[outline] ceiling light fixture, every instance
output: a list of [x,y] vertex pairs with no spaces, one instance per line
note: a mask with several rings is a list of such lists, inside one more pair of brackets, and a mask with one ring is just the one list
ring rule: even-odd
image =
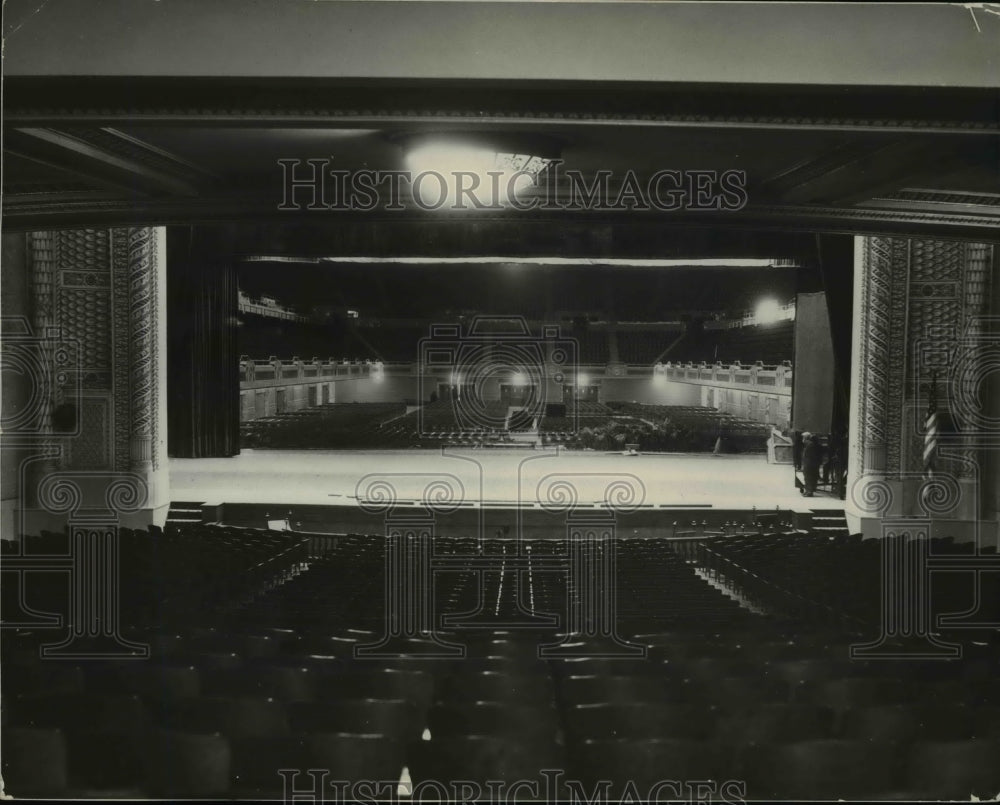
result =
[[536,136],[463,134],[450,133],[409,135],[398,139],[403,151],[414,202],[427,209],[476,209],[508,207],[529,188],[537,182],[539,177],[560,154],[559,144],[550,139]]

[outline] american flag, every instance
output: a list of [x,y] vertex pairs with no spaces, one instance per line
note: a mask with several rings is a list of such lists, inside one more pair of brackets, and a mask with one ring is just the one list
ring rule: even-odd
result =
[[936,371],[931,375],[931,381],[928,399],[928,406],[925,419],[925,432],[923,454],[924,475],[926,479],[933,477],[938,441],[937,383],[936,378]]

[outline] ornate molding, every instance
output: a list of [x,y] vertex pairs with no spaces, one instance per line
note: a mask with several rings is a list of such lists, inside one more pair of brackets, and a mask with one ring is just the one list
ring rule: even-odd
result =
[[351,126],[365,128],[422,123],[561,125],[569,123],[845,130],[989,133],[1000,129],[995,113],[995,92],[992,88],[817,86],[790,84],[647,82],[583,80],[391,79],[296,77],[263,79],[230,77],[170,78],[149,76],[69,78],[57,76],[16,76],[6,81],[5,115],[8,126],[34,126],[184,123],[198,125]]
[[[606,213],[569,211],[504,212],[485,216],[469,215],[469,221],[507,221],[574,220],[613,222],[616,217],[634,222],[646,220],[683,225],[741,227],[776,226],[814,231],[853,231],[858,233],[912,235],[933,231],[935,235],[978,241],[1000,236],[1000,215],[976,215],[907,210],[797,205],[755,205],[751,204],[736,212],[659,212],[639,213],[627,211]],[[229,220],[236,218],[278,222],[308,222],[362,220],[369,222],[418,222],[431,220],[428,214],[419,210],[395,212],[279,211],[275,199],[263,197],[209,197],[137,201],[122,197],[110,199],[104,197],[73,201],[17,198],[7,196],[4,200],[4,214],[9,226],[36,229],[85,223],[96,226],[112,226],[142,223],[154,225],[170,222]]]
[[879,201],[899,201],[984,207],[984,214],[994,213],[1000,209],[1000,194],[979,193],[911,188],[907,188],[896,192],[879,194],[874,200]]
[[215,177],[203,169],[167,151],[109,127],[94,127],[79,125],[59,127],[59,133],[67,135],[80,142],[86,143],[101,151],[130,161],[147,168],[169,175],[177,176],[196,184]]
[[829,131],[889,131],[903,133],[992,134],[999,130],[995,123],[979,120],[964,120],[805,115],[651,113],[638,111],[610,112],[553,109],[536,112],[525,111],[515,108],[485,110],[476,108],[444,109],[374,107],[370,108],[282,108],[276,104],[256,107],[226,108],[218,106],[184,106],[148,108],[134,106],[61,108],[41,106],[20,107],[10,110],[10,124],[19,126],[47,124],[64,128],[66,124],[84,122],[99,126],[111,124],[127,125],[138,121],[152,125],[169,123],[208,126],[243,124],[254,125],[369,128],[373,126],[454,123],[480,125],[516,123],[533,126],[579,124],[600,125],[634,125],[687,128],[728,128],[778,130],[799,129]]

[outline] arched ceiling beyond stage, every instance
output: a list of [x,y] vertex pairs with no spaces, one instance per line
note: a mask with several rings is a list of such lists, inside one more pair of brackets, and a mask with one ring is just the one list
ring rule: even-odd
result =
[[[583,256],[784,256],[795,247],[774,248],[771,232],[883,232],[994,240],[1000,231],[1000,97],[995,53],[1000,52],[1000,17],[958,7],[796,4],[577,4],[280,2],[52,0],[40,6],[9,0],[5,7],[4,216],[7,229],[142,223],[240,222],[267,253],[282,239],[295,254],[560,254]],[[563,204],[571,188],[556,182],[553,210],[424,211],[404,194],[400,210],[281,209],[288,170],[278,160],[329,160],[329,168],[351,172],[404,170],[403,137],[457,132],[501,140],[512,135],[543,136],[561,145],[562,168],[592,180],[601,170],[610,173],[607,195],[616,201],[631,171],[643,187],[659,171],[731,171],[745,178],[745,202],[737,209],[585,209]]]

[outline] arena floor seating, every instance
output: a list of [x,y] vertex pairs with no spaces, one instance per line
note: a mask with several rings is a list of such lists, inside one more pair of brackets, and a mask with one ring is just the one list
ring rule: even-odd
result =
[[516,408],[499,401],[489,401],[475,407],[457,405],[451,400],[436,400],[408,413],[403,403],[329,403],[243,422],[240,427],[242,448],[257,449],[361,449],[439,448],[443,445],[480,446],[509,444],[513,433],[531,431],[536,427],[542,444],[576,448],[591,446],[581,439],[581,430],[605,428],[614,423],[667,427],[663,434],[648,433],[636,437],[641,449],[649,451],[690,452],[713,452],[721,429],[724,452],[764,452],[771,427],[703,406],[648,405],[622,402],[569,401],[566,416],[552,416]]
[[[849,660],[848,646],[874,636],[879,591],[852,582],[878,568],[878,553],[858,540],[816,540],[779,532],[706,537],[684,551],[676,541],[655,538],[606,541],[600,549],[617,551],[617,636],[646,650],[646,657],[616,658],[591,649],[608,643],[555,625],[526,629],[509,625],[514,617],[560,615],[584,593],[562,572],[530,563],[528,573],[481,566],[482,556],[561,557],[568,549],[564,539],[439,538],[434,551],[455,561],[433,586],[436,613],[460,614],[479,628],[445,625],[438,638],[467,646],[465,658],[418,658],[432,643],[428,635],[397,640],[407,658],[356,659],[354,648],[379,643],[385,622],[384,538],[343,533],[318,540],[303,534],[201,525],[174,534],[125,532],[122,544],[123,579],[129,580],[123,636],[151,646],[150,659],[39,660],[39,646],[54,637],[44,629],[3,630],[3,777],[7,792],[20,797],[282,797],[285,769],[302,770],[294,785],[309,789],[308,769],[329,770],[327,780],[398,782],[404,770],[426,800],[439,784],[486,787],[492,781],[524,781],[517,800],[567,799],[575,791],[588,798],[606,780],[609,796],[688,798],[698,780],[726,799],[988,798],[1000,790],[1000,642],[995,631],[966,641],[961,660],[934,662]],[[66,536],[51,533],[25,541],[32,550],[58,552]],[[41,609],[56,604],[54,588],[33,589],[25,600]],[[538,644],[561,645],[563,656],[539,657]],[[812,589],[823,606],[803,606],[800,598]],[[753,612],[739,601],[751,595],[763,606]]]
[[406,410],[402,403],[330,403],[283,413],[241,423],[241,448],[307,449],[312,448],[341,448],[383,446],[394,446],[394,433],[383,426],[404,415]]

